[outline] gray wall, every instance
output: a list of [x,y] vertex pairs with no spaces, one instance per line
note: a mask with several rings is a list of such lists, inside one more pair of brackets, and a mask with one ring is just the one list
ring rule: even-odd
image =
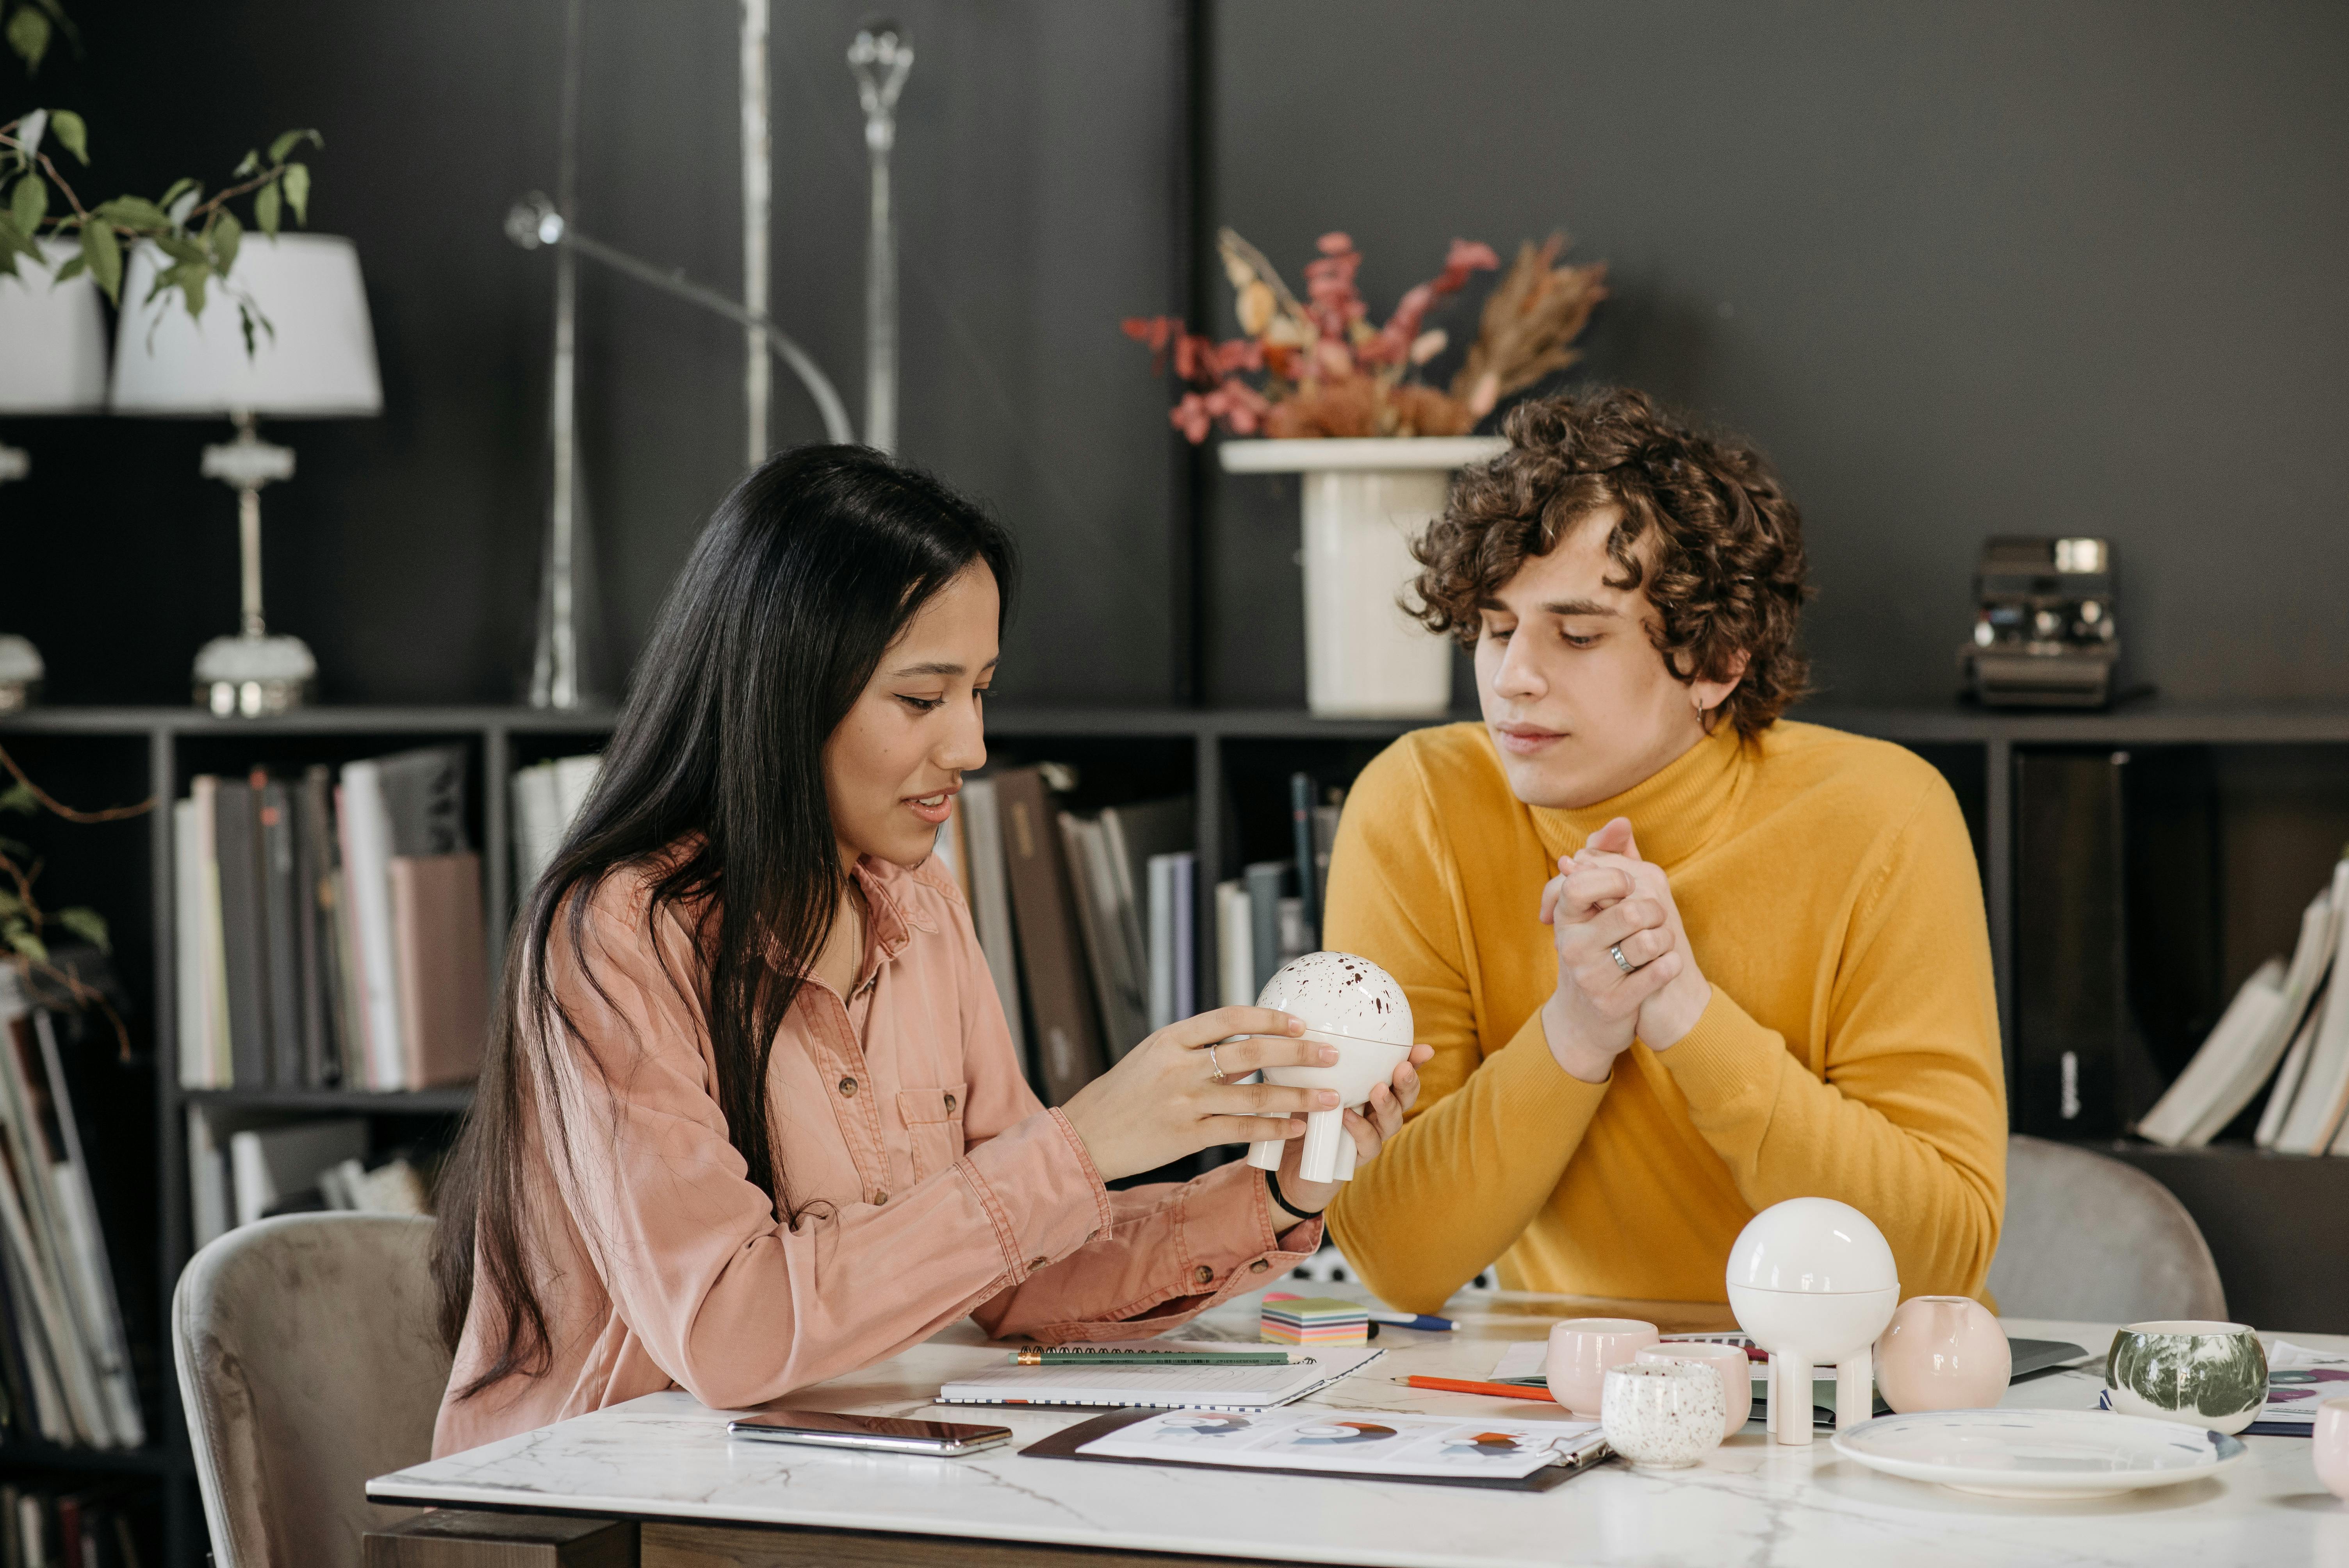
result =
[[[320,126],[313,225],[356,238],[367,280],[388,397],[381,419],[264,428],[297,450],[299,475],[264,498],[270,621],[317,649],[327,701],[511,701],[527,667],[543,507],[552,261],[507,243],[500,220],[521,192],[552,186],[560,0],[429,0],[366,6],[252,0],[194,6],[143,0],[77,9],[88,37],[85,58],[56,57],[30,88],[0,59],[0,99],[80,107],[91,120],[96,190],[157,190],[183,172],[218,176],[283,126]],[[1169,568],[1179,453],[1144,363],[1115,325],[1181,292],[1181,17],[1157,0],[919,1],[895,12],[916,45],[895,164],[902,235],[904,453],[984,497],[1022,538],[1030,576],[1005,688],[1030,699],[1164,700],[1171,686]],[[186,701],[188,664],[200,642],[235,625],[234,501],[197,474],[198,448],[227,434],[221,425],[79,418],[0,421],[0,437],[34,452],[33,480],[0,491],[0,625],[31,634],[48,656],[52,701]],[[625,668],[709,510],[743,469],[740,332],[624,278],[587,270],[582,285],[583,434],[609,665]],[[582,228],[730,292],[740,284],[735,5],[588,0]],[[796,1],[776,6],[774,313],[833,373],[861,424],[865,175],[861,116],[843,54],[866,8]],[[823,437],[812,406],[779,368],[771,434],[778,447]]]
[[[2348,410],[2349,13],[2328,5],[1630,5],[1202,2],[1207,72],[1200,218],[1234,224],[1292,270],[1330,227],[1359,238],[1378,306],[1433,270],[1454,233],[1510,245],[1561,225],[1615,269],[1587,369],[1673,397],[1762,441],[1806,508],[1820,592],[1811,634],[1826,688],[1840,700],[1938,700],[1948,694],[1977,542],[1990,531],[2104,531],[2118,541],[2126,634],[2141,675],[2188,699],[2349,697],[2349,564],[2330,469]],[[556,0],[358,5],[124,3],[78,7],[88,57],[56,59],[31,90],[0,62],[0,98],[83,108],[107,191],[224,171],[244,148],[293,123],[322,127],[316,223],[358,239],[375,309],[390,407],[380,420],[279,428],[303,468],[266,499],[272,620],[317,646],[330,700],[508,700],[526,660],[542,515],[549,261],[507,246],[497,222],[518,192],[552,182]],[[897,160],[905,241],[905,451],[995,503],[1026,542],[1031,592],[1011,644],[1005,695],[1038,700],[1166,701],[1178,691],[1174,602],[1186,466],[1142,352],[1116,334],[1118,316],[1184,308],[1184,6],[1172,0],[927,0],[899,11],[918,47]],[[43,644],[57,701],[180,701],[194,646],[234,620],[233,503],[195,465],[222,427],[77,418],[0,424],[36,457],[33,480],[0,491],[0,621]],[[739,336],[624,279],[589,274],[584,315],[588,470],[611,657],[626,661],[707,510],[740,469]],[[724,287],[739,280],[731,4],[590,0],[583,220],[597,232]],[[862,145],[843,50],[864,10],[833,1],[778,5],[776,307],[861,405]],[[1302,702],[1293,484],[1209,478],[1203,499],[1206,696],[1219,702]],[[778,385],[776,440],[818,433],[804,402]]]
[[[2349,9],[2321,4],[1572,4],[1546,0],[1423,5],[1297,0],[1214,6],[1212,211],[1294,272],[1321,231],[1347,229],[1368,253],[1364,284],[1376,310],[1435,269],[1453,234],[1513,245],[1564,226],[1614,284],[1588,339],[1590,376],[1644,387],[1752,436],[1776,459],[1804,509],[1818,595],[1808,634],[1826,695],[1843,701],[1945,700],[1980,540],[1988,532],[2103,532],[2116,542],[2124,635],[2138,676],[2185,699],[2349,697],[2349,547],[2338,468],[2349,416]],[[1301,701],[1292,490],[1268,480],[1216,480],[1212,509],[1214,689],[1224,700]]]

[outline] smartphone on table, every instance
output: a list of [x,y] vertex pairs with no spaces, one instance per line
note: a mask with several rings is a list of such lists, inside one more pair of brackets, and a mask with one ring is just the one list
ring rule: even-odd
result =
[[758,1418],[730,1420],[729,1435],[742,1439],[885,1452],[951,1457],[973,1453],[1008,1443],[1014,1434],[1005,1427],[812,1411],[791,1410]]

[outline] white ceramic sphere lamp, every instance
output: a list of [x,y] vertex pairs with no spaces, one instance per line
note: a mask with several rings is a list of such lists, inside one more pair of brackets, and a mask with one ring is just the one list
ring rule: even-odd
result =
[[1812,1377],[1815,1366],[1836,1367],[1838,1431],[1870,1418],[1873,1404],[1872,1345],[1889,1323],[1898,1304],[1899,1284],[1893,1254],[1877,1226],[1857,1209],[1831,1199],[1806,1197],[1784,1201],[1762,1212],[1744,1229],[1732,1249],[1727,1272],[1728,1302],[1741,1327],[1771,1357],[1766,1426],[1773,1441],[1803,1446],[1812,1441]]
[[[1287,1087],[1337,1090],[1341,1100],[1338,1109],[1309,1112],[1299,1175],[1309,1181],[1350,1181],[1358,1153],[1343,1125],[1344,1110],[1358,1107],[1408,1058],[1413,1042],[1411,1009],[1402,986],[1378,965],[1354,954],[1323,951],[1302,955],[1282,966],[1262,990],[1257,1005],[1291,1014],[1306,1023],[1305,1038],[1338,1047],[1340,1058],[1334,1066],[1267,1068],[1265,1080]],[[1278,1170],[1285,1147],[1283,1139],[1254,1142],[1247,1162],[1260,1169]]]
[[[201,472],[227,483],[238,494],[243,603],[240,632],[208,642],[194,662],[193,691],[196,703],[221,716],[261,717],[284,712],[308,701],[315,688],[316,659],[299,638],[267,632],[263,612],[259,490],[293,476],[295,454],[257,438],[256,418],[352,418],[379,414],[383,399],[367,306],[355,249],[347,239],[311,234],[246,237],[224,288],[215,281],[200,317],[191,319],[178,294],[148,299],[161,255],[150,244],[133,251],[123,284],[124,307],[116,346],[112,407],[117,414],[231,418],[236,439],[204,449]],[[234,296],[242,293],[269,324],[248,356]]]
[[[54,270],[78,253],[78,247],[58,242],[42,242],[47,270],[20,262],[14,274],[0,277],[0,418],[103,412],[107,399],[107,354],[104,324],[98,291],[86,274],[58,284]],[[0,712],[12,712],[36,699],[47,670],[33,643],[20,635],[0,633]],[[31,459],[25,450],[0,442],[0,483],[26,477]]]

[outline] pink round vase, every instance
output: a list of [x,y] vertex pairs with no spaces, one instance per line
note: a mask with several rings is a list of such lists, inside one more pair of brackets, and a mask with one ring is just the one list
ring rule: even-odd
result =
[[1609,1368],[1632,1362],[1638,1351],[1659,1342],[1659,1331],[1653,1324],[1637,1320],[1612,1318],[1568,1319],[1554,1325],[1550,1332],[1546,1368],[1549,1391],[1557,1403],[1585,1420],[1600,1418],[1605,1375]]
[[2349,1501],[2349,1398],[2332,1398],[2322,1402],[2316,1412],[2313,1433],[2314,1466],[2319,1480],[2337,1497]]
[[1998,1404],[2011,1380],[2012,1357],[2007,1338],[1995,1317],[1978,1302],[1961,1296],[1914,1296],[1899,1305],[1876,1346],[1876,1378],[1885,1402],[1897,1413],[1992,1408]]

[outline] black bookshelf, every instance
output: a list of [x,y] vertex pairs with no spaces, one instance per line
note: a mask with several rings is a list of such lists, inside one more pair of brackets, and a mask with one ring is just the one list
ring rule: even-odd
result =
[[[271,720],[222,719],[191,708],[38,708],[0,719],[0,744],[54,761],[83,748],[106,748],[119,770],[142,748],[144,786],[160,808],[146,818],[144,868],[107,906],[121,950],[152,953],[145,975],[125,975],[155,1057],[154,1103],[124,1117],[150,1126],[159,1159],[154,1216],[162,1342],[147,1347],[154,1368],[151,1446],[127,1455],[22,1443],[0,1445],[0,1472],[151,1474],[163,1484],[168,1563],[191,1568],[203,1561],[205,1535],[168,1345],[169,1297],[190,1252],[184,1110],[190,1103],[452,1123],[471,1100],[464,1087],[400,1093],[291,1088],[180,1088],[171,995],[174,908],[168,807],[195,773],[274,760],[345,760],[427,741],[459,741],[468,748],[484,870],[485,930],[493,975],[503,952],[513,901],[508,779],[518,765],[602,744],[614,715],[477,707],[316,707]],[[998,761],[1056,759],[1078,765],[1081,804],[1190,791],[1203,883],[1234,874],[1251,851],[1287,842],[1286,798],[1271,791],[1297,766],[1338,783],[1392,739],[1433,719],[1319,718],[1294,710],[997,706],[988,715],[989,750]],[[1793,717],[1902,744],[1928,758],[1951,780],[1976,838],[2006,1036],[2012,1040],[2014,758],[2030,747],[2208,747],[2241,754],[2286,753],[2313,763],[2349,811],[2349,705],[2196,707],[2146,703],[2102,714],[2006,713],[1968,707],[1806,707]],[[2239,1311],[2263,1324],[2315,1331],[2348,1329],[2349,1282],[2304,1267],[2312,1242],[2349,1208],[2349,1160],[2274,1158],[2236,1144],[2178,1151],[2126,1143],[2104,1146],[2177,1191],[2209,1236]],[[1214,921],[1203,886],[1197,944],[1204,995],[1212,995]],[[2273,890],[2290,919],[2314,887],[2314,880]]]

